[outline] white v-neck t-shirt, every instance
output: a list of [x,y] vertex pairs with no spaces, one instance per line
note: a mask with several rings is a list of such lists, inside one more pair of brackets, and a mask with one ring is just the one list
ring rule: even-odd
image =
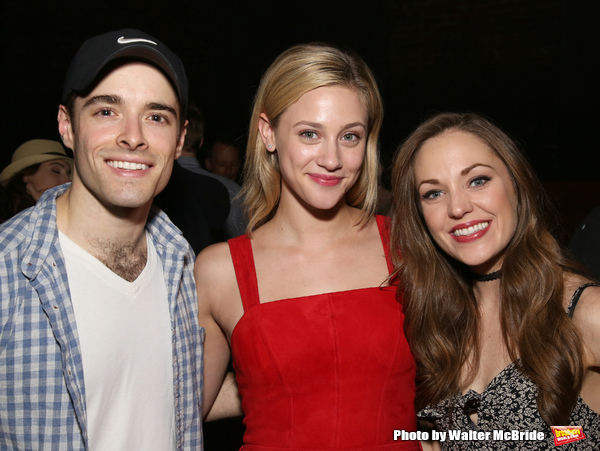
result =
[[92,451],[175,450],[175,432],[171,320],[162,265],[150,238],[146,236],[148,255],[145,268],[135,281],[128,282],[113,272],[102,263],[59,231],[60,245],[64,254],[70,291],[75,315],[83,365],[89,446]]

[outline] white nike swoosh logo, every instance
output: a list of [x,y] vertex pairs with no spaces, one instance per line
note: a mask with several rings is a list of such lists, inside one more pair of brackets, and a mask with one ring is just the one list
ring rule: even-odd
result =
[[150,40],[145,39],[141,38],[126,38],[122,36],[117,39],[118,44],[126,44],[138,42],[144,42],[149,43],[154,45],[158,45],[157,43]]

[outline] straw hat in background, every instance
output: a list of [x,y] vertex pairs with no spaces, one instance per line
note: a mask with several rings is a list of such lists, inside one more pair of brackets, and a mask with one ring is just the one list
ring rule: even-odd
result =
[[72,166],[72,159],[66,153],[62,144],[56,141],[43,139],[34,139],[26,142],[17,148],[13,154],[11,162],[0,174],[0,184],[5,185],[10,179],[14,175],[20,171],[30,166],[52,160],[65,160]]

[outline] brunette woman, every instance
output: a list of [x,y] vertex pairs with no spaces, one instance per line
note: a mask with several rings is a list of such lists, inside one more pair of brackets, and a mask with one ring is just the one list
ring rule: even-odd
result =
[[[467,434],[440,442],[441,449],[544,450],[555,448],[551,426],[581,426],[586,438],[559,449],[600,450],[600,287],[580,274],[568,260],[550,232],[548,206],[540,183],[516,143],[489,121],[477,115],[446,113],[434,116],[419,126],[401,146],[393,167],[393,200],[392,246],[403,251],[395,254],[398,278],[404,290],[406,334],[418,365],[416,404],[419,417],[438,431],[458,431]],[[515,441],[511,435],[495,441],[494,431],[523,431]],[[482,432],[484,440],[470,440],[469,431]]]

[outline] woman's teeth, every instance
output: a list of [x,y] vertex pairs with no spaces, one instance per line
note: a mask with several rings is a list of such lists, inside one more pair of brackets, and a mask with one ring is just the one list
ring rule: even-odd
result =
[[482,230],[483,230],[489,226],[489,222],[483,222],[467,228],[454,230],[453,234],[455,236],[462,236],[471,235],[476,232]]

